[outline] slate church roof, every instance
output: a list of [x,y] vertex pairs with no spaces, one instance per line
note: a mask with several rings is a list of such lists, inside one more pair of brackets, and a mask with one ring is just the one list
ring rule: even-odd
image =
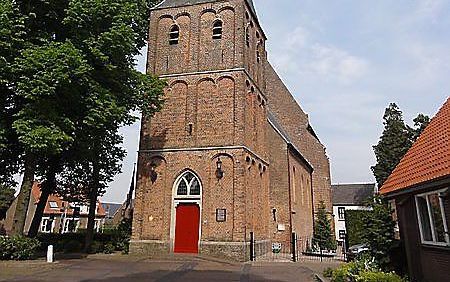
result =
[[431,181],[450,176],[450,97],[446,102],[410,149],[403,158],[386,181],[380,190],[381,194],[385,194],[393,192],[397,192],[404,189]]
[[[217,2],[222,0],[165,0],[155,7],[156,9],[163,8],[169,8],[183,6],[191,5],[200,4],[211,2]],[[246,0],[250,8],[255,15],[256,15],[256,13],[253,2],[252,0]]]
[[366,201],[370,199],[374,195],[375,189],[375,183],[369,184],[346,184],[332,185],[332,198],[333,205],[364,205]]

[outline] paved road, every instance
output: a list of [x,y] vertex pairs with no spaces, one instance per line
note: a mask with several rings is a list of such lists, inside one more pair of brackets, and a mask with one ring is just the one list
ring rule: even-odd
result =
[[266,281],[277,282],[303,281],[308,282],[313,280],[313,272],[300,264],[288,263],[268,263],[240,264],[199,257],[175,257],[157,260],[142,259],[126,257],[93,257],[76,260],[67,260],[59,262],[49,269],[47,267],[32,273],[15,273],[6,280],[1,281],[25,281],[30,282],[39,281],[59,281],[70,282],[81,281],[85,282],[90,281],[118,281],[123,282],[132,281],[170,282],[175,281],[191,282],[210,281],[218,282],[225,281],[252,282]]

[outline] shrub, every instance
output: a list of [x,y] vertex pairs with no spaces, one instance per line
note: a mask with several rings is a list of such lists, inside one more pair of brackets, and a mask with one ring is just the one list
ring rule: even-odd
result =
[[403,282],[404,280],[399,276],[394,273],[376,272],[369,272],[365,271],[365,272],[360,273],[358,279],[355,281],[360,282]]
[[382,272],[377,264],[376,264],[374,259],[363,258],[355,261],[345,264],[341,266],[332,272],[332,281],[335,282],[401,282],[405,281],[399,276],[394,273],[390,273]]
[[349,210],[345,211],[345,223],[348,236],[348,247],[359,244],[363,243],[362,233],[363,234],[364,233],[363,226],[364,218],[372,211],[364,210]]
[[97,253],[102,253],[104,249],[104,244],[102,242],[98,241],[94,241],[91,246],[90,253],[94,254]]
[[327,268],[323,271],[323,273],[324,277],[331,278],[333,274],[333,269],[329,267]]
[[40,245],[39,241],[35,239],[32,239],[21,236],[16,236],[12,237],[0,237],[0,260],[25,260],[34,258],[38,249]]
[[114,252],[116,248],[113,243],[110,242],[110,243],[105,244],[104,247],[103,252],[106,254],[110,254],[114,253]]

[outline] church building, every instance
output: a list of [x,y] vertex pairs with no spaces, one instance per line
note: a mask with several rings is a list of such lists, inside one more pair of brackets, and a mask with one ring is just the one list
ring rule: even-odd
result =
[[270,245],[275,242],[289,246],[292,232],[301,237],[312,237],[315,211],[322,201],[332,214],[329,161],[324,148],[310,124],[308,116],[297,103],[268,61],[265,47],[267,38],[258,20],[252,0],[165,0],[152,9],[150,21],[147,71],[167,81],[163,109],[153,117],[143,117],[138,162],[138,176],[130,252],[134,254],[197,253],[244,261],[249,259],[250,233],[254,236],[256,245]]

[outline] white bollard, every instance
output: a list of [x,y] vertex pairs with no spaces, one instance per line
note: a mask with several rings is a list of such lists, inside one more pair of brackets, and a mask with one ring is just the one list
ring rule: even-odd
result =
[[53,251],[53,245],[49,245],[48,247],[47,254],[47,262],[49,263],[53,263],[54,258]]

